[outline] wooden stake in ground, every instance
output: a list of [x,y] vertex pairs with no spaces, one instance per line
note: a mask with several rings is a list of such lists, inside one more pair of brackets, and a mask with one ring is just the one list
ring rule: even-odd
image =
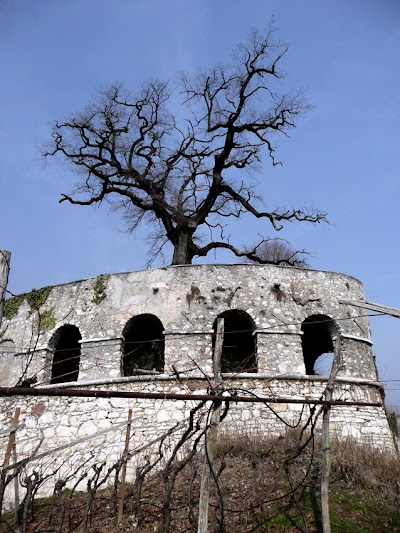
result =
[[[17,461],[15,439],[16,441],[16,431],[18,424],[20,413],[20,408],[16,408],[12,422],[11,426],[11,430],[6,451],[4,462],[2,468],[8,467],[10,460],[12,453],[13,455],[13,462],[16,463]],[[15,506],[14,505],[15,513],[15,519],[17,520],[18,516],[19,500],[19,484],[18,475],[14,479],[14,484]]]
[[[323,533],[331,533],[329,505],[329,486],[331,466],[330,439],[329,430],[330,414],[331,406],[326,404],[323,408],[322,433],[322,459],[321,482],[321,506],[322,528]],[[324,393],[324,400],[331,401],[333,397],[334,383],[341,365],[342,342],[342,338],[338,335],[336,339],[333,363],[328,381]]]
[[0,510],[0,520],[1,518],[3,509],[2,508],[6,479],[6,472],[5,470],[9,465],[12,451],[15,440],[15,434],[20,414],[20,408],[16,408],[14,416],[12,420],[10,433],[4,460],[3,464],[1,468],[2,472],[0,478],[0,493],[1,497]]
[[[214,403],[209,429],[206,434],[206,438],[205,463],[201,483],[199,508],[198,529],[198,533],[206,533],[208,530],[208,517],[209,499],[210,477],[215,454],[216,444],[221,411],[221,403]],[[224,332],[224,319],[218,319],[214,351],[213,368],[215,382],[217,386],[222,383],[221,366],[221,360]]]
[[4,461],[2,468],[4,468],[8,467],[10,460],[12,452],[12,450],[15,440],[15,432],[17,427],[20,414],[20,408],[16,408],[14,416],[12,421],[11,428]]
[[[14,482],[14,497],[15,501],[14,510],[14,516],[16,523],[18,520],[18,512],[20,503],[19,492],[19,477],[15,475]],[[13,460],[14,466],[17,462],[16,439],[14,437],[14,440],[12,450],[12,451]],[[16,425],[15,428],[16,430]]]
[[7,286],[10,267],[10,263],[11,253],[8,251],[0,250],[0,326],[1,326],[3,311],[3,307],[6,291]]
[[132,418],[132,409],[129,409],[128,416],[128,420],[126,432],[125,445],[123,455],[123,459],[124,461],[122,466],[121,475],[121,484],[119,493],[118,512],[118,524],[120,524],[122,520],[124,503],[125,487],[126,477],[127,461],[129,450],[129,443],[131,430]]

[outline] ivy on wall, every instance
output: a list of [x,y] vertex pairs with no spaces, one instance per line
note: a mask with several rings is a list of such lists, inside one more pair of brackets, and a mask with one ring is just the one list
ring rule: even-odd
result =
[[47,286],[40,289],[32,289],[32,291],[28,293],[24,293],[13,297],[6,300],[4,304],[3,314],[5,318],[10,319],[14,318],[17,314],[22,303],[26,300],[32,312],[37,311],[44,305],[48,298],[53,287]]
[[3,316],[8,319],[12,319],[18,312],[19,308],[22,304],[26,297],[26,293],[19,295],[5,300],[4,305],[3,312]]
[[107,294],[106,290],[107,288],[108,275],[102,274],[98,276],[97,276],[94,283],[93,292],[93,296],[92,301],[97,305],[99,304],[106,298]]
[[54,313],[54,307],[46,309],[38,313],[37,321],[37,325],[38,333],[42,333],[49,330],[53,329],[55,327],[56,321]]

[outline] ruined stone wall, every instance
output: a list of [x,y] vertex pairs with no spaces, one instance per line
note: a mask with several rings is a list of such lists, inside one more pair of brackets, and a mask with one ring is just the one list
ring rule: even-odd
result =
[[[134,448],[150,441],[152,437],[170,429],[178,422],[188,418],[190,409],[196,405],[194,401],[112,398],[73,398],[36,396],[4,398],[0,418],[2,428],[8,427],[16,406],[21,408],[20,423],[24,425],[26,434],[19,433],[21,437],[28,436],[30,430],[37,432],[42,428],[46,441],[42,449],[51,448],[63,441],[68,442],[76,438],[86,436],[126,420],[128,409],[133,409],[133,416],[141,418],[134,426]],[[266,409],[263,403],[244,403],[232,404],[224,426],[238,430],[267,431],[271,435],[283,435],[287,429],[284,421],[290,425],[307,419],[311,408],[300,404],[276,403],[272,401]],[[331,414],[331,427],[338,436],[350,436],[383,448],[391,449],[393,445],[392,435],[388,428],[383,407],[333,406]],[[244,376],[226,380],[225,385],[227,393],[243,395],[245,390],[256,396],[273,398],[320,399],[324,389],[325,381],[317,378],[305,380],[272,379],[265,377]],[[137,377],[99,385],[82,384],[83,388],[91,390],[157,392],[163,392],[207,394],[208,382],[204,379],[184,380],[180,383],[176,380],[156,377],[151,380]],[[381,399],[379,390],[373,383],[340,381],[335,384],[334,399],[349,401],[380,403]],[[283,420],[276,417],[274,413],[279,413]],[[30,449],[31,443],[26,447],[26,452]],[[23,453],[24,448],[20,448],[18,452]]]
[[[142,399],[38,397],[3,398],[0,416],[0,427],[7,428],[17,406],[21,409],[20,428],[17,432],[17,443],[18,461],[28,457],[43,438],[38,453],[46,456],[28,464],[23,471],[27,474],[34,470],[43,473],[56,472],[40,489],[39,496],[51,495],[56,479],[67,479],[66,488],[75,486],[78,479],[87,468],[106,460],[107,469],[120,458],[123,452],[128,408],[133,410],[132,436],[130,442],[130,451],[139,450],[184,421],[187,428],[190,411],[199,402],[189,401]],[[232,432],[239,436],[283,436],[291,428],[302,428],[310,415],[310,407],[296,404],[272,402],[267,406],[261,403],[231,404],[228,414],[220,426],[220,432]],[[384,407],[332,407],[330,428],[332,438],[344,439],[349,437],[389,452],[394,450],[393,437],[388,427]],[[260,396],[320,399],[324,389],[325,381],[317,378],[305,380],[272,379],[267,377],[244,376],[230,379],[224,384],[228,391],[243,393],[243,389]],[[187,393],[191,390],[201,394],[207,392],[208,382],[204,379],[187,380],[163,379],[156,376],[152,380],[140,378],[121,379],[116,383],[93,385],[82,383],[83,388],[126,391]],[[380,402],[380,393],[376,386],[363,382],[352,383],[340,380],[335,386],[335,399],[358,401]],[[136,465],[144,465],[150,453],[158,453],[158,446],[145,449],[129,462],[128,480],[133,481]],[[169,447],[183,434],[183,428],[166,439],[164,447],[167,456]],[[13,490],[10,484],[6,500],[12,505],[13,499]],[[83,478],[77,490],[86,490],[87,479]],[[82,443],[70,446],[75,441],[87,437],[94,437]],[[316,429],[320,431],[321,416]],[[47,451],[56,449],[47,456]],[[207,404],[202,411],[207,412]]]
[[[256,355],[256,367],[249,372],[224,373],[224,388],[229,392],[248,390],[258,396],[321,399],[328,376],[307,375],[302,343],[304,321],[309,317],[322,315],[332,319],[331,339],[340,334],[343,339],[339,377],[335,387],[335,399],[380,403],[381,407],[333,407],[331,429],[341,438],[349,436],[394,451],[393,439],[387,422],[374,360],[366,310],[341,304],[340,300],[365,300],[362,283],[344,274],[311,270],[246,264],[240,265],[210,265],[173,267],[105,276],[53,287],[38,312],[25,301],[21,303],[14,317],[4,320],[0,359],[0,385],[15,386],[23,373],[26,378],[37,376],[36,386],[160,392],[207,392],[212,375],[213,355],[212,342],[216,318],[228,310],[241,310],[251,319]],[[19,454],[27,456],[35,440],[31,435],[44,435],[41,452],[125,422],[130,407],[135,418],[131,449],[140,447],[187,417],[195,402],[148,400],[23,397],[3,398],[1,402],[0,419],[3,427],[8,427],[15,408],[20,405],[22,427],[17,436],[24,444],[18,447]],[[125,327],[132,318],[143,314],[155,316],[161,321],[165,340],[164,369],[156,374],[122,377],[122,350]],[[279,435],[296,422],[307,417],[310,408],[299,405],[271,403],[270,409],[261,404],[233,404],[224,423],[225,428],[238,432],[259,431]],[[77,382],[50,385],[56,334],[66,324],[79,328],[81,350]],[[100,440],[95,451],[113,461],[122,452],[124,428],[118,428],[113,439]],[[85,460],[91,448],[85,444],[59,454],[58,460],[64,461],[67,469]]]
[[289,373],[305,373],[301,342],[301,324],[308,316],[322,314],[332,318],[344,340],[344,361],[340,375],[375,380],[377,376],[371,349],[369,326],[365,311],[338,303],[342,299],[365,300],[362,284],[353,278],[339,273],[258,265],[193,265],[119,274],[107,276],[101,300],[96,292],[96,278],[53,287],[41,310],[48,322],[37,335],[37,313],[32,311],[26,301],[21,304],[15,317],[4,321],[4,338],[9,344],[0,356],[1,385],[9,385],[15,382],[29,363],[28,374],[38,374],[38,381],[43,384],[49,383],[49,369],[52,363],[52,339],[59,328],[65,324],[77,325],[82,336],[79,380],[117,377],[121,375],[121,347],[124,327],[132,317],[142,314],[155,315],[162,323],[165,333],[165,369],[168,373],[172,363],[181,371],[193,367],[193,359],[204,372],[209,373],[212,367],[212,335],[214,321],[218,315],[229,309],[244,310],[254,323],[257,346],[257,371],[274,374]]

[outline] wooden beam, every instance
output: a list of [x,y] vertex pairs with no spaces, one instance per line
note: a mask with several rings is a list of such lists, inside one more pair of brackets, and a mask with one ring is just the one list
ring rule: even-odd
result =
[[384,306],[380,304],[375,303],[366,301],[346,300],[339,300],[339,303],[345,305],[350,305],[375,311],[395,317],[400,319],[400,309]]

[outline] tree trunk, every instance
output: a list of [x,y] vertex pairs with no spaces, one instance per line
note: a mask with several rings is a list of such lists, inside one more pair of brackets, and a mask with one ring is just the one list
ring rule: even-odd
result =
[[193,232],[183,231],[178,230],[178,234],[176,242],[174,244],[174,251],[171,265],[179,265],[190,264],[192,263],[193,253],[189,248],[189,244],[191,240]]

